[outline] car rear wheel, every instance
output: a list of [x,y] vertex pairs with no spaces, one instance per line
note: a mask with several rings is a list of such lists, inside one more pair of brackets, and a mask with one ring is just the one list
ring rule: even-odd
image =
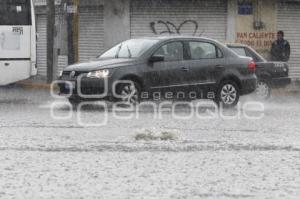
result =
[[218,90],[218,100],[219,104],[223,106],[225,108],[230,108],[236,106],[239,100],[240,95],[239,88],[235,82],[230,80],[222,82]]
[[261,81],[258,81],[256,91],[255,90],[256,95],[259,99],[266,100],[270,98],[271,94],[271,88],[268,82],[263,80],[259,80]]

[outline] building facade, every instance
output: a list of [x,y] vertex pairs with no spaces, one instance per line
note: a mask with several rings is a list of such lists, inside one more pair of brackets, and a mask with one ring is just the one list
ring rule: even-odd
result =
[[[290,76],[295,80],[300,79],[300,37],[298,36],[300,31],[300,0],[81,0],[77,9],[75,9],[78,13],[78,47],[79,61],[86,61],[100,54],[106,49],[119,42],[126,39],[147,36],[170,35],[187,35],[208,37],[219,40],[223,42],[237,42],[244,43],[251,46],[268,58],[270,48],[272,41],[276,39],[276,31],[283,30],[291,45]],[[67,50],[68,43],[67,24],[66,17],[68,10],[63,0],[56,0],[56,36],[55,41],[56,63],[55,70],[58,72],[64,68],[68,62]],[[45,0],[35,0],[36,6],[37,29],[38,35],[38,73],[41,77],[46,76],[46,38],[47,34],[46,21],[46,4]]]

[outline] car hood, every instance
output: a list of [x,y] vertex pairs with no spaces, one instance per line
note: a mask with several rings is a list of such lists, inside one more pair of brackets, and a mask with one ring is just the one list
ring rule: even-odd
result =
[[85,72],[98,70],[101,69],[113,68],[123,66],[133,65],[137,63],[137,60],[135,59],[116,58],[115,58],[113,59],[99,59],[87,62],[78,63],[71,65],[70,65],[63,70],[66,71],[85,71]]

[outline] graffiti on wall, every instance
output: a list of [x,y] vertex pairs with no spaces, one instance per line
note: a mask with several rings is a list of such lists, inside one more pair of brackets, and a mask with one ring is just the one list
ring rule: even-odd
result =
[[169,21],[157,20],[159,21],[152,22],[150,23],[150,27],[153,33],[157,35],[185,35],[200,36],[205,32],[204,30],[200,32],[199,29],[199,25],[197,21],[193,20],[186,20],[177,25]]

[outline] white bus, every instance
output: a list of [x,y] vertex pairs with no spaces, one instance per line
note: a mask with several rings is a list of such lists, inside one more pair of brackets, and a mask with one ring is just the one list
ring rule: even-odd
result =
[[34,6],[32,0],[0,0],[0,86],[10,84],[22,80],[26,79],[37,74],[36,61],[36,28]]

